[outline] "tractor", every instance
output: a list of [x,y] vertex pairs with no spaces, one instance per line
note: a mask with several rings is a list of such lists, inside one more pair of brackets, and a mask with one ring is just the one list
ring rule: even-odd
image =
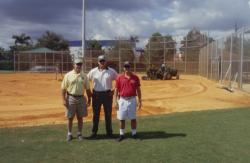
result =
[[147,76],[142,76],[142,79],[145,80],[158,80],[156,79],[165,80],[169,80],[173,78],[171,77],[176,77],[174,78],[179,79],[179,73],[177,69],[169,68],[171,67],[166,66],[166,64],[162,64],[160,68],[159,69],[153,68],[149,68],[147,72]]

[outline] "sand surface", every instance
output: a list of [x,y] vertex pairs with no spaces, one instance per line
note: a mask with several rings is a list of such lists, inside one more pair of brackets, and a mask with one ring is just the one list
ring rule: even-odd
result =
[[[58,124],[66,122],[65,116],[65,108],[63,107],[61,99],[60,80],[55,80],[55,74],[20,73],[14,74],[0,74],[0,127],[16,127],[49,124]],[[143,105],[142,109],[138,111],[138,115],[142,116],[162,114],[177,112],[197,111],[204,110],[220,109],[250,106],[250,94],[245,93],[237,90],[232,93],[222,88],[216,83],[199,76],[185,75],[181,75],[181,79],[177,80],[159,81],[161,80],[149,81],[141,81]],[[89,121],[92,117],[92,108],[88,108],[89,115],[84,121]],[[114,119],[116,112],[114,109],[113,114]],[[101,113],[103,120],[103,110]]]

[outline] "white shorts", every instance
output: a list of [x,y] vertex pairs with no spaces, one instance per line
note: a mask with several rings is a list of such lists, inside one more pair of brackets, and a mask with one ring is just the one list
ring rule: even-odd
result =
[[119,110],[117,112],[117,117],[119,120],[123,120],[127,119],[127,118],[131,120],[136,119],[136,108],[137,106],[136,97],[128,98],[122,98],[122,97],[118,100]]

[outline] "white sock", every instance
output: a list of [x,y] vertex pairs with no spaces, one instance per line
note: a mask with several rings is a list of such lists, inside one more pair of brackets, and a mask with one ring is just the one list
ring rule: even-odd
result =
[[124,135],[124,129],[120,129],[120,135]]
[[78,131],[77,134],[78,135],[82,135],[82,133]]
[[132,135],[136,135],[136,129],[132,129]]
[[68,132],[68,135],[72,135],[72,133],[70,132]]

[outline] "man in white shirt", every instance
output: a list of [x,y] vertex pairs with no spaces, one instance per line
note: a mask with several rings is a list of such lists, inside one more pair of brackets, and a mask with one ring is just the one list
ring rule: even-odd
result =
[[114,92],[112,89],[112,81],[116,80],[117,74],[117,72],[113,69],[107,66],[107,62],[105,57],[106,56],[102,55],[98,57],[98,67],[92,69],[87,75],[89,80],[93,81],[93,93],[92,97],[93,117],[93,125],[91,138],[95,138],[97,134],[99,122],[101,105],[102,106],[103,104],[105,116],[106,132],[107,136],[111,137],[112,135],[112,108],[113,96]]

